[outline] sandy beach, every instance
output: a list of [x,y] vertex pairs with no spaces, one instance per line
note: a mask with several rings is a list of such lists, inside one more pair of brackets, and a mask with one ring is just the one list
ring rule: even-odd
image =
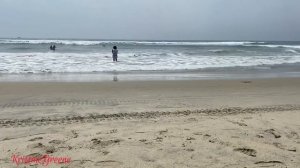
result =
[[[46,156],[61,157],[67,157],[71,159],[70,163],[64,164],[49,163],[48,167],[125,167],[182,168],[186,167],[247,168],[263,167],[294,168],[300,167],[300,78],[276,78],[272,79],[226,80],[137,81],[99,82],[0,82],[0,167],[17,167],[17,163],[13,156],[28,156],[42,159]],[[19,161],[19,167],[45,167],[40,163],[30,163],[24,164]]]

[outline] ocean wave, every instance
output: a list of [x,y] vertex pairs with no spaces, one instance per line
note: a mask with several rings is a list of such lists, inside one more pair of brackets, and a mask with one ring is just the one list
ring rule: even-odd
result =
[[227,50],[217,49],[213,50],[207,50],[210,52],[216,53],[221,54],[219,53],[229,52]]
[[300,45],[274,45],[270,44],[266,45],[255,45],[251,44],[253,45],[246,45],[249,46],[254,46],[261,47],[276,48],[287,48],[300,49]]
[[0,44],[50,44],[48,45],[53,44],[70,45],[93,45],[106,44],[98,41],[83,41],[65,40],[0,40]]
[[298,54],[299,52],[295,50],[291,49],[286,49],[285,51],[292,53]]
[[204,68],[247,66],[270,65],[293,63],[300,63],[300,55],[286,56],[221,56],[223,57],[210,55],[205,56],[193,55],[188,55],[183,52],[181,53],[163,53],[151,53],[141,54],[131,53],[123,53],[119,56],[120,62],[116,63],[112,63],[111,53],[59,53],[49,52],[47,53],[0,53],[0,73],[52,73],[50,72],[59,73],[83,73],[121,71],[139,71],[186,70],[192,70]]
[[182,42],[176,41],[125,41],[91,41],[85,40],[87,41],[81,40],[30,40],[24,40],[6,39],[5,39],[0,40],[0,44],[48,44],[73,45],[81,45],[85,46],[94,45],[105,45],[114,44],[119,45],[117,44],[132,45],[179,45],[200,46],[240,46],[252,44],[262,44],[265,42],[254,42],[246,41],[242,42],[236,41],[216,42],[188,42],[180,41]]

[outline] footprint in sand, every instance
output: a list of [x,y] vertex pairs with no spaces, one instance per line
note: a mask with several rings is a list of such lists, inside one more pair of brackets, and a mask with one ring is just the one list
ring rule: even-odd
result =
[[151,156],[146,154],[141,154],[139,157],[140,159],[146,162],[155,162],[156,160],[155,156]]
[[265,167],[280,168],[287,168],[287,166],[285,165],[286,164],[280,161],[258,161],[260,162],[256,162],[255,164],[260,167]]
[[296,147],[287,147],[287,146],[277,142],[274,142],[273,145],[278,148],[281,149],[293,152],[294,152],[298,151],[296,149]]
[[47,154],[51,154],[55,152],[56,152],[56,150],[54,146],[46,146],[44,149]]
[[41,159],[45,157],[45,155],[43,155],[40,153],[33,153],[26,156],[29,157],[40,158]]
[[74,130],[72,130],[71,133],[73,134],[73,138],[77,138],[78,137],[78,133]]
[[31,149],[40,148],[44,148],[45,146],[41,143],[33,143],[35,144],[31,144],[27,146],[27,147]]
[[118,144],[122,141],[119,139],[107,140],[103,140],[100,138],[98,139],[96,138],[91,140],[93,144],[94,148],[96,146],[106,147],[114,144]]
[[287,134],[287,138],[292,139],[300,139],[300,137],[297,132],[293,131],[292,131]]
[[160,136],[161,135],[164,134],[168,132],[168,129],[164,130],[159,131]]
[[264,138],[264,135],[262,134],[257,134],[256,137],[259,138]]
[[40,149],[44,151],[45,153],[50,154],[55,152],[56,150],[54,146],[46,146],[41,143],[36,143],[26,146],[30,149]]
[[256,157],[257,152],[256,151],[256,150],[248,148],[237,148],[233,150],[244,154],[245,154],[249,156]]
[[74,160],[67,166],[65,167],[68,168],[76,168],[74,167],[78,168],[82,168],[91,167],[86,165],[90,165],[94,162],[90,160]]
[[203,135],[203,133],[201,132],[194,132],[193,135]]
[[236,124],[240,126],[247,126],[247,124],[240,122],[227,120],[230,122],[234,124]]
[[34,138],[29,140],[30,141],[35,141],[43,139],[43,137],[38,137]]
[[192,140],[196,140],[196,139],[192,137],[189,137],[185,140],[191,141]]
[[265,130],[265,132],[271,134],[276,138],[281,138],[281,135],[278,133],[280,132],[278,132],[274,129],[267,129],[269,130]]
[[163,138],[162,137],[158,137],[155,139],[154,140],[158,142],[162,142],[163,140]]
[[109,167],[113,168],[118,167],[122,165],[122,162],[111,160],[107,160],[103,161],[99,161],[95,163],[95,166],[104,167],[111,168]]
[[63,142],[65,141],[57,140],[52,140],[47,143],[52,144],[53,144],[57,145],[65,143]]
[[195,118],[190,118],[186,120],[190,121],[188,122],[199,121]]
[[112,129],[114,130],[110,130],[107,134],[113,134],[118,132],[118,130],[116,129]]
[[211,137],[211,135],[209,134],[204,134],[204,137]]
[[214,143],[225,146],[233,146],[229,143],[231,142],[227,142],[222,140],[218,138],[211,138],[213,139],[209,139],[210,144],[211,143]]
[[187,148],[189,149],[185,149],[186,151],[191,152],[196,151],[192,148]]
[[148,140],[144,139],[140,139],[139,141],[142,142],[146,142]]
[[102,155],[107,155],[111,152],[105,151],[101,152],[104,154]]
[[105,132],[97,132],[96,135],[105,134],[114,134],[118,132],[118,130],[116,129],[111,129],[113,130],[109,130]]

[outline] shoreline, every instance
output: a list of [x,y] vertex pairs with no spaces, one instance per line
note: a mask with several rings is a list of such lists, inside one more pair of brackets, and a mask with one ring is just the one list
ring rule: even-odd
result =
[[265,79],[288,78],[300,78],[300,69],[299,62],[295,64],[267,65],[256,66],[242,67],[223,67],[209,68],[189,70],[184,70],[144,71],[119,71],[97,72],[66,73],[23,73],[19,74],[15,73],[0,73],[0,83],[3,82],[84,82],[121,81],[143,81],[184,80],[222,80]]
[[128,71],[124,72],[120,71],[106,72],[76,73],[39,73],[17,74],[6,74],[4,73],[0,74],[0,83],[3,82],[85,82],[120,81],[144,81],[183,80],[222,80],[263,79],[290,78],[300,78],[300,71],[299,66],[293,65],[295,66],[283,66],[278,68],[270,67],[243,67],[235,68],[237,67],[225,68],[216,68],[196,70],[189,70],[167,71]]

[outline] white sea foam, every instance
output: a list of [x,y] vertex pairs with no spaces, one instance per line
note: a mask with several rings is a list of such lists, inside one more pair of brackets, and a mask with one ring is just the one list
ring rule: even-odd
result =
[[213,50],[207,50],[210,52],[217,53],[221,53],[226,51],[221,49],[220,49],[217,49]]
[[256,46],[261,47],[276,48],[287,48],[300,49],[300,45],[273,45],[269,44],[271,45],[245,45],[248,46]]
[[81,54],[77,53],[54,53],[51,52],[47,53],[0,53],[0,73],[44,73],[53,72],[64,73],[75,72],[73,73],[82,72],[96,72],[119,71],[137,71],[170,70],[188,70],[213,67],[226,67],[245,66],[270,65],[288,63],[300,63],[300,56],[247,56],[196,56],[186,55],[183,53],[168,53],[163,56],[159,53],[136,54],[132,53],[124,53],[119,56],[120,62],[116,63],[113,63],[111,58],[110,53],[85,53]]
[[286,49],[287,52],[298,54],[299,52],[295,50],[291,49]]
[[82,45],[86,46],[91,45],[96,45],[115,44],[119,44],[140,45],[178,45],[205,46],[238,46],[250,44],[265,43],[263,42],[251,42],[247,41],[241,42],[232,41],[222,42],[185,42],[161,41],[90,41],[70,40],[24,40],[6,39],[2,39],[1,41],[0,39],[0,44],[52,44],[73,45]]

